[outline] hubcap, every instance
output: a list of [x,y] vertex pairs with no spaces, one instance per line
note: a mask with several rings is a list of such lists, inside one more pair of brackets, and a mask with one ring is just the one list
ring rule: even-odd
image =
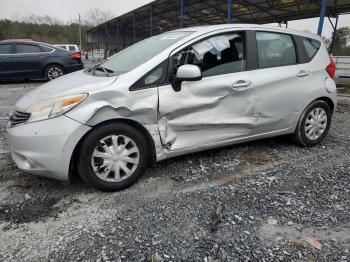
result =
[[48,74],[48,78],[51,80],[55,79],[63,75],[63,71],[60,68],[56,67],[51,67],[50,69],[49,67]]
[[91,162],[92,167],[95,175],[104,181],[109,182],[119,182],[126,179],[132,175],[136,169],[139,163],[139,158],[140,156],[139,149],[134,141],[130,138],[126,136],[120,135],[111,135],[100,140],[98,144],[95,148],[92,155]]
[[322,108],[314,108],[309,114],[305,122],[305,134],[308,139],[312,140],[316,140],[325,132],[327,125],[327,115],[326,111]]

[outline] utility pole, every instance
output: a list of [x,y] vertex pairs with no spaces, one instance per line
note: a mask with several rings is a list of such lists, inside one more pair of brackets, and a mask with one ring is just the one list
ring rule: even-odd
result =
[[81,51],[82,49],[82,38],[81,23],[81,17],[79,13],[79,47]]

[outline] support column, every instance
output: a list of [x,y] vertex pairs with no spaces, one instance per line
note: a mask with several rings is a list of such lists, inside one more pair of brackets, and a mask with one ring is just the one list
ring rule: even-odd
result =
[[125,49],[126,47],[126,36],[125,27],[124,29],[123,32],[124,30],[123,35],[123,42],[122,49]]
[[328,2],[328,0],[322,0],[322,4],[320,13],[320,17],[319,22],[317,34],[320,36],[322,35],[323,26],[324,22],[324,16],[325,18]]
[[136,18],[134,13],[133,18],[133,43],[137,42],[136,41]]
[[87,32],[85,35],[85,44],[86,48],[85,46],[85,51],[88,52],[89,50],[89,43],[88,38],[89,34]]
[[184,0],[179,0],[180,2],[180,28],[183,28],[184,24]]
[[232,21],[232,0],[227,0],[227,22],[229,25]]
[[106,60],[107,56],[107,51],[109,47],[108,44],[108,39],[109,41],[108,36],[108,25],[106,22],[105,27],[105,47],[104,56]]
[[153,12],[152,7],[151,5],[150,12],[150,36],[154,35],[153,34]]
[[116,26],[117,31],[116,36],[116,43],[117,41],[116,46],[117,52],[119,52],[119,23],[117,23],[117,28]]
[[97,50],[98,55],[98,59],[100,62],[100,55],[101,57],[100,52],[101,47],[100,44],[100,32],[98,28],[97,30],[97,48],[98,52]]
[[332,56],[334,44],[336,39],[336,33],[338,22],[339,16],[337,13],[336,18],[335,26],[333,28],[333,33],[331,45],[330,49],[330,53]]

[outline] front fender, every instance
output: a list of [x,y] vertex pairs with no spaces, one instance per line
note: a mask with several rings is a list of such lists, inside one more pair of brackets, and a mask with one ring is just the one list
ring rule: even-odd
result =
[[137,91],[126,94],[114,91],[108,91],[96,94],[90,94],[88,98],[81,104],[65,115],[81,123],[91,127],[97,126],[99,124],[108,121],[121,119],[124,120],[130,120],[141,125],[146,129],[153,140],[155,147],[157,161],[164,159],[165,157],[159,134],[157,117],[158,105],[158,95],[156,87]]

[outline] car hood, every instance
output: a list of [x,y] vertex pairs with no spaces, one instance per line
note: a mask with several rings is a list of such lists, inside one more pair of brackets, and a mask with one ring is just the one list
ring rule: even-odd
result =
[[107,77],[93,76],[85,73],[83,70],[77,72],[66,75],[44,84],[33,90],[29,92],[18,101],[15,107],[23,110],[27,108],[36,101],[46,99],[68,95],[84,93],[88,93],[95,90],[108,86],[115,82],[118,76],[111,77]]

